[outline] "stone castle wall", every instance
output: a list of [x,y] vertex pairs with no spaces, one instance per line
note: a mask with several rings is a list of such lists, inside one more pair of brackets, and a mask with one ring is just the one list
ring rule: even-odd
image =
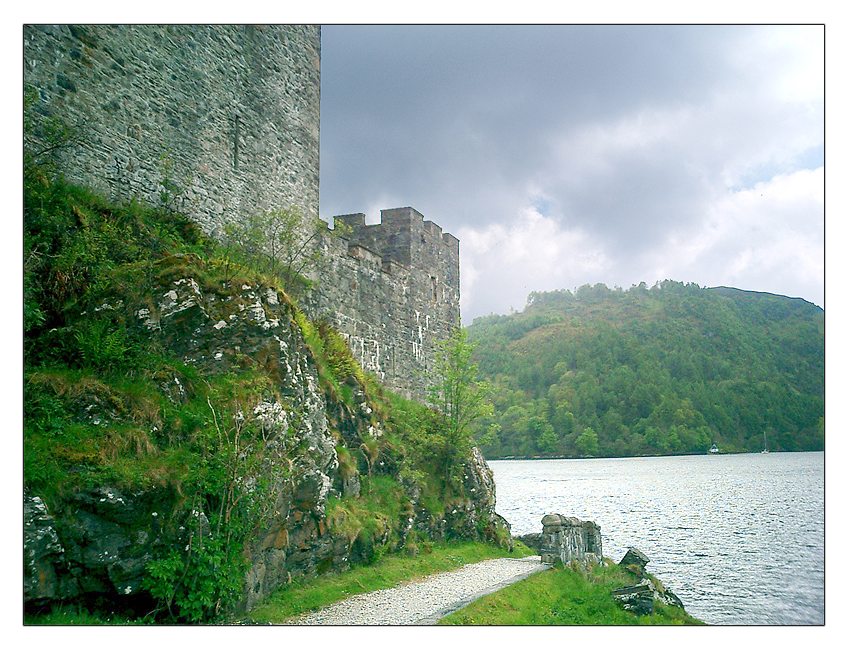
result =
[[24,27],[24,83],[38,90],[33,109],[47,115],[56,115],[75,128],[81,138],[63,167],[71,180],[85,184],[114,199],[139,198],[157,204],[164,186],[173,183],[178,189],[174,207],[194,218],[209,234],[215,234],[232,215],[254,214],[276,208],[295,206],[313,217],[318,215],[319,158],[320,28],[316,26],[70,25],[28,25]]
[[429,373],[432,368],[435,343],[448,337],[459,324],[459,241],[410,207],[381,210],[381,223],[366,226],[364,214],[341,215],[334,218],[334,224],[344,224],[348,233],[345,237],[329,237],[325,240],[327,267],[322,270],[315,292],[307,306],[312,315],[326,318],[345,336],[354,355],[365,369],[375,374],[388,387],[409,397],[425,399]]
[[[320,28],[316,26],[70,25],[29,25],[24,27],[24,83],[38,92],[32,108],[46,116],[57,116],[77,130],[81,143],[63,154],[65,175],[114,199],[138,198],[158,205],[170,183],[178,189],[170,206],[194,218],[208,234],[217,235],[228,221],[278,208],[299,207],[307,218],[318,216],[319,157]],[[410,207],[382,211],[380,224],[366,226],[363,214],[336,217],[351,229],[347,237],[324,237],[325,263],[313,293],[303,303],[311,317],[325,317],[341,331],[364,368],[376,374],[390,388],[408,396],[424,398],[435,342],[448,337],[459,322],[459,241]]]

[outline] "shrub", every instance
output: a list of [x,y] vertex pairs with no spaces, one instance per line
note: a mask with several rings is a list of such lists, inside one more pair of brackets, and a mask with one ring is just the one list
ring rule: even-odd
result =
[[161,601],[173,617],[193,622],[199,622],[213,618],[228,608],[240,596],[243,576],[248,564],[240,551],[235,545],[228,545],[221,535],[191,539],[184,553],[173,549],[166,557],[150,562],[147,566],[147,576],[143,584],[153,597]]
[[75,340],[80,354],[81,365],[103,370],[118,368],[125,366],[131,362],[135,348],[131,342],[124,327],[114,325],[104,318],[93,319],[80,321],[76,326]]

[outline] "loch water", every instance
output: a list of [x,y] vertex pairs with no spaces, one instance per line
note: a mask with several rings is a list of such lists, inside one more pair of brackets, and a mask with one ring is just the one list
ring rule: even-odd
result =
[[618,562],[630,546],[637,547],[651,559],[647,568],[682,599],[688,612],[711,625],[824,625],[824,453],[804,452],[611,459],[489,461],[496,481],[497,511],[511,523],[513,535],[541,532],[541,517],[550,512],[594,521],[601,527],[604,555]]

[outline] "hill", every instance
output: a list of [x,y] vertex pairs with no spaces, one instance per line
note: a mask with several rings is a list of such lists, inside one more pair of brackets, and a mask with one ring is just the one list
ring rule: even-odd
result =
[[481,373],[494,385],[495,416],[479,426],[477,433],[485,454],[490,458],[517,455],[613,456],[703,453],[715,442],[722,451],[760,451],[766,442],[771,451],[823,450],[824,446],[824,310],[801,299],[724,287],[706,288],[667,280],[649,288],[643,283],[626,291],[598,284],[568,291],[532,293],[523,312],[477,318],[468,329],[470,340],[476,343]]

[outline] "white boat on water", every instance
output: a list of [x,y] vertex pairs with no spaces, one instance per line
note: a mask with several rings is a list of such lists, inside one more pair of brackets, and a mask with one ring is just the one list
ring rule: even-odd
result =
[[719,450],[716,444],[715,443],[710,447],[709,452],[710,454],[714,454],[719,453]]
[[765,454],[770,453],[768,448],[767,441],[766,431],[764,431],[764,447],[762,451],[760,452]]

